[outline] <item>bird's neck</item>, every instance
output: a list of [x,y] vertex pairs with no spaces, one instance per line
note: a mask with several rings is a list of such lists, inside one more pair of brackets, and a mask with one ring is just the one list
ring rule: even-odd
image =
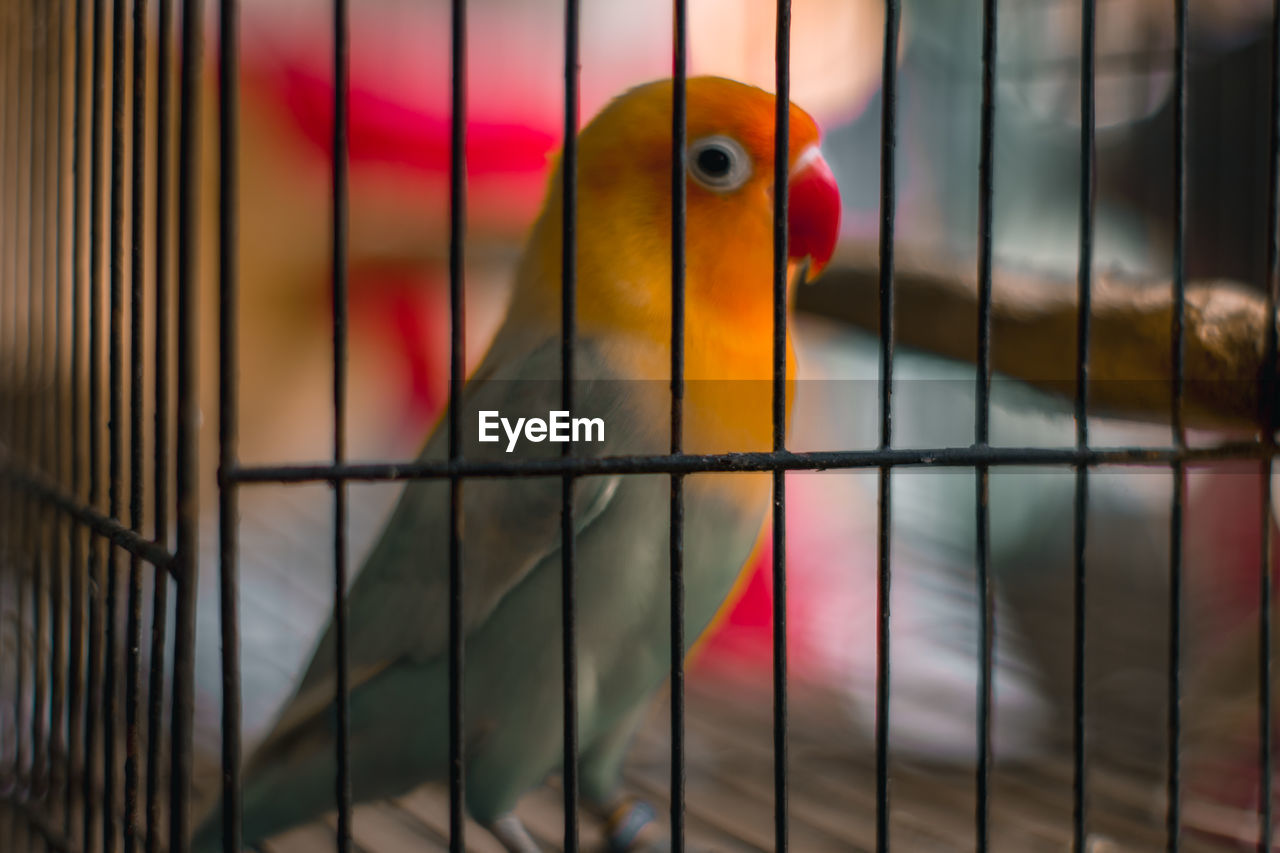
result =
[[[760,452],[773,449],[773,383],[774,371],[772,310],[744,319],[690,300],[686,306],[684,354],[684,425],[682,447],[688,453]],[[580,335],[605,343],[612,368],[629,379],[640,380],[656,393],[645,393],[646,419],[663,426],[670,422],[671,330],[669,312],[654,312],[654,322],[642,325],[598,327],[588,321],[579,326]],[[789,333],[786,338],[785,401],[788,421],[794,389],[795,357]]]
[[[684,363],[684,446],[687,452],[744,452],[772,450],[773,423],[774,319],[770,253],[750,242],[745,253],[690,256],[685,285]],[[663,394],[644,394],[656,424],[669,424],[672,318],[670,254],[666,247],[611,246],[612,252],[589,251],[580,241],[576,287],[575,323],[580,337],[593,339],[610,354],[611,368],[622,376],[663,388]],[[561,272],[557,221],[543,217],[523,261],[510,313],[541,329],[561,328]],[[796,363],[789,333],[786,337],[786,406],[789,414]],[[789,294],[794,290],[794,268]]]

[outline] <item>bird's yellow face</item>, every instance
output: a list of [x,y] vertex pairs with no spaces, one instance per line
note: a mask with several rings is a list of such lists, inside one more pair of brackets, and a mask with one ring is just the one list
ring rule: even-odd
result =
[[[719,327],[767,351],[773,315],[774,96],[759,89],[723,78],[699,77],[688,80],[687,117],[686,313],[690,371],[697,372],[699,341]],[[672,80],[638,86],[614,100],[581,131],[578,144],[578,324],[584,330],[644,332],[665,340],[669,337],[671,297],[671,198]],[[818,129],[809,115],[793,104],[790,111],[789,262],[811,261],[811,277],[831,258],[838,232],[841,206],[835,182],[818,149]],[[547,296],[559,292],[563,179],[557,170],[525,260],[538,266],[524,281],[539,281]]]

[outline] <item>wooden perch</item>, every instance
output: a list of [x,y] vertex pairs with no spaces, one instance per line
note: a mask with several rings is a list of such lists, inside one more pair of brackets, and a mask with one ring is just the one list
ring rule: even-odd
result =
[[[1267,315],[1264,295],[1231,280],[1188,281],[1185,320],[1185,421],[1190,428],[1257,430],[1261,422],[1260,391],[1277,373],[1274,364],[1263,370]],[[1092,413],[1166,422],[1171,418],[1173,297],[1171,282],[1097,272],[1092,285],[1089,408]],[[1077,347],[1077,282],[1072,279],[997,269],[993,280],[991,352],[994,370],[1059,395],[1074,396]],[[899,248],[895,261],[896,339],[899,344],[973,363],[977,353],[977,292],[975,263],[924,257]],[[800,289],[799,309],[852,323],[874,333],[879,330],[878,255],[874,246],[844,245],[821,279]]]

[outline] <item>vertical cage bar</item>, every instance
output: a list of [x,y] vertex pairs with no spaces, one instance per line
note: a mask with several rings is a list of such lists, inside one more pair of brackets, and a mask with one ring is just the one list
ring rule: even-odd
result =
[[6,264],[10,255],[11,242],[7,232],[15,220],[8,213],[9,193],[13,183],[11,164],[15,149],[10,138],[17,124],[11,113],[14,101],[10,94],[15,84],[16,74],[16,52],[14,46],[19,40],[15,19],[17,12],[16,7],[10,5],[5,8],[3,19],[6,28],[0,35],[0,40],[6,48],[0,62],[0,90],[5,93],[4,103],[0,107],[0,179],[3,183],[5,195],[0,197],[6,204],[6,217],[0,228],[0,246],[4,247]]
[[[789,0],[778,0],[776,18],[775,70],[776,74],[773,237],[773,372],[772,383],[773,451],[784,452],[786,443],[787,327],[788,220],[789,136],[790,99],[789,94],[791,5]],[[778,468],[773,471],[772,545],[773,549],[773,722],[775,821],[775,850],[780,852],[788,850],[788,758],[786,551],[786,511],[785,470]]]
[[[688,17],[687,0],[673,0],[673,65],[671,257],[671,386],[670,452],[674,455],[682,453],[684,395],[687,178],[687,37]],[[671,651],[670,717],[671,733],[671,791],[670,812],[672,853],[683,853],[685,828],[685,755],[684,732],[685,691],[684,650],[684,478],[674,473],[670,478],[670,527],[669,532]]]
[[[1087,844],[1086,797],[1087,787],[1086,738],[1085,721],[1086,717],[1085,666],[1087,651],[1085,613],[1086,591],[1086,568],[1085,553],[1087,537],[1088,468],[1078,464],[1075,468],[1075,480],[1073,506],[1073,641],[1072,742],[1073,746],[1072,799],[1073,850],[1077,853],[1084,853]],[[1088,416],[1077,415],[1077,426]]]
[[[3,19],[4,56],[0,58],[0,68],[4,75],[4,102],[0,107],[0,143],[3,147],[3,156],[0,160],[0,176],[4,187],[0,202],[4,204],[5,218],[0,225],[0,263],[5,278],[0,281],[0,332],[9,336],[8,340],[17,340],[7,326],[11,322],[10,293],[17,294],[17,271],[16,262],[18,193],[17,188],[18,164],[16,139],[19,122],[15,115],[17,100],[12,93],[18,90],[18,46],[21,40],[17,5],[10,4]],[[14,525],[11,514],[16,491],[7,484],[0,491],[0,559],[9,562]],[[0,707],[0,750],[6,745],[4,735],[8,716],[16,713],[18,705],[15,696],[11,707],[7,699]],[[12,433],[9,427],[13,407],[9,405],[0,422],[5,449],[12,454]],[[15,761],[12,771],[0,766],[3,786],[16,786],[17,766]],[[10,359],[3,367],[6,380],[10,380],[16,367],[16,359]],[[9,654],[7,647],[0,636],[0,654]],[[6,603],[7,591],[0,591],[0,604]]]
[[[20,134],[19,163],[20,181],[13,209],[19,224],[19,239],[15,246],[15,267],[21,271],[13,281],[12,312],[15,351],[12,369],[17,379],[13,387],[19,396],[12,417],[11,446],[26,465],[34,467],[30,444],[29,416],[36,387],[32,366],[32,342],[35,332],[32,311],[34,257],[37,126],[35,118],[38,96],[38,76],[34,70],[38,36],[35,4],[19,3],[20,35],[24,42],[19,55],[22,78],[19,96]],[[19,490],[14,496],[9,518],[16,524],[12,558],[15,569],[15,617],[22,630],[15,631],[14,757],[15,765],[14,782],[19,796],[29,795],[28,728],[32,710],[28,701],[34,679],[27,671],[34,660],[26,630],[30,625],[29,601],[34,584],[35,544],[31,533],[29,496]],[[13,823],[13,838],[29,845],[34,841],[29,822],[21,818]]]
[[[33,178],[31,167],[35,147],[33,114],[35,97],[33,4],[16,2],[16,27],[20,42],[15,51],[17,67],[15,100],[17,105],[14,150],[16,159],[11,209],[14,221],[12,251],[12,277],[9,282],[9,315],[14,352],[9,367],[10,385],[17,400],[33,391],[32,384],[22,371],[30,369],[30,351],[22,352],[20,341],[31,341],[30,316],[25,330],[21,327],[23,278],[31,272],[30,235],[32,230]],[[10,494],[4,522],[14,525],[8,536],[9,561],[14,567],[14,610],[17,625],[25,629],[26,560],[32,552],[26,521],[27,499],[22,493]],[[23,698],[26,693],[26,630],[16,630],[14,634],[13,658],[15,674],[12,729],[14,739],[12,783],[16,794],[21,797],[24,786],[25,740],[23,732]],[[24,418],[19,415],[20,405],[13,405],[9,413],[5,439],[14,453],[28,464]],[[25,821],[17,818],[11,826],[11,843],[16,848],[24,834]],[[29,309],[30,282],[26,281],[27,305]],[[21,212],[25,189],[26,215]]]
[[[333,422],[332,448],[334,465],[345,462],[346,439],[348,269],[348,144],[349,52],[348,7],[346,0],[333,0],[333,57],[332,200],[331,264],[333,309],[332,346],[333,363],[332,392]],[[347,486],[343,480],[334,480],[333,552],[334,568],[334,608],[337,728],[335,742],[337,768],[335,797],[338,812],[336,846],[339,853],[350,853],[352,790],[350,775],[350,745],[347,599]]]
[[[1186,76],[1187,68],[1187,0],[1175,0],[1174,89],[1174,167],[1173,178],[1174,200],[1173,257],[1173,306],[1171,336],[1172,343],[1171,354],[1172,373],[1171,384],[1171,421],[1175,446],[1181,449],[1186,447],[1186,428],[1184,422],[1186,273],[1185,275],[1187,138],[1186,118],[1187,96]],[[1175,538],[1180,539],[1180,531],[1175,531]]]
[[[29,209],[27,315],[27,383],[32,390],[27,403],[25,432],[26,455],[32,467],[43,475],[48,476],[47,440],[48,424],[40,421],[45,408],[41,395],[48,395],[45,355],[49,317],[45,309],[49,275],[47,259],[48,211],[48,103],[50,99],[50,77],[40,65],[51,49],[48,5],[32,4],[32,88],[31,138],[33,150],[28,205]],[[47,507],[38,505],[28,492],[23,498],[28,530],[28,557],[32,573],[30,595],[32,638],[31,668],[32,682],[30,728],[31,766],[26,795],[33,800],[41,796],[43,787],[45,670],[41,663],[41,651],[45,644],[44,589],[44,567],[48,563],[49,545],[46,539],[48,515]]]
[[[57,482],[56,411],[59,385],[54,362],[58,336],[56,305],[58,282],[56,255],[58,186],[57,179],[61,166],[58,118],[59,94],[56,61],[58,42],[60,38],[58,3],[43,6],[44,37],[42,41],[43,77],[43,167],[41,171],[41,243],[39,251],[43,270],[40,280],[41,332],[39,377],[45,395],[38,403],[36,435],[41,474]],[[52,747],[58,718],[52,714],[54,685],[60,672],[54,652],[58,642],[55,633],[60,625],[58,613],[60,544],[57,540],[58,513],[43,501],[36,506],[42,567],[35,599],[39,624],[36,660],[36,725],[32,735],[36,758],[32,796],[43,800],[47,816],[51,816],[50,799],[54,752]]]
[[[572,413],[574,398],[573,387],[576,328],[578,161],[577,137],[579,110],[579,0],[565,0],[564,124],[562,230],[562,328],[561,343],[562,393],[561,408]],[[562,479],[561,533],[562,561],[563,719],[564,761],[563,777],[564,799],[564,853],[577,853],[579,844],[577,803],[579,783],[578,772],[576,609],[575,575],[576,545],[573,520],[574,506],[574,479],[567,475]],[[573,445],[565,442],[562,449],[566,456],[572,453]]]
[[[1271,474],[1271,459],[1267,458],[1260,463],[1261,504],[1264,515],[1262,522],[1260,547],[1261,559],[1259,586],[1260,597],[1259,624],[1259,772],[1259,837],[1257,849],[1263,853],[1274,846],[1267,840],[1273,838],[1273,770],[1271,717],[1272,701],[1272,607],[1269,603],[1272,599],[1271,559],[1273,552],[1272,518],[1271,514],[1273,501]],[[1276,316],[1273,309],[1268,316]],[[1274,364],[1274,358],[1267,363]]]
[[177,340],[176,532],[175,573],[177,578],[172,693],[169,853],[185,853],[189,847],[189,809],[191,788],[194,685],[195,598],[197,585],[198,463],[197,311],[198,233],[200,154],[200,78],[203,48],[203,3],[199,0],[183,0],[178,171]]
[[1273,830],[1273,733],[1272,729],[1274,652],[1273,648],[1272,561],[1274,555],[1272,470],[1276,446],[1275,437],[1278,394],[1276,366],[1278,349],[1276,319],[1277,303],[1280,299],[1280,0],[1275,0],[1272,13],[1268,159],[1269,172],[1266,247],[1267,274],[1266,289],[1266,326],[1262,414],[1263,442],[1269,454],[1260,464],[1262,531],[1259,579],[1259,740],[1260,800],[1258,851],[1271,849]]
[[[1175,0],[1174,92],[1174,198],[1172,343],[1171,418],[1175,448],[1182,450],[1186,448],[1186,431],[1184,423],[1185,331],[1186,277],[1185,273],[1186,199],[1187,0]],[[1181,655],[1182,645],[1183,529],[1187,485],[1185,463],[1180,459],[1172,465],[1173,485],[1170,532],[1170,597],[1168,679],[1168,783],[1167,842],[1170,852],[1179,849],[1181,828],[1180,809]]]
[[[31,403],[37,391],[33,343],[36,334],[33,297],[35,283],[36,185],[39,139],[36,115],[39,96],[39,81],[35,66],[39,37],[36,4],[25,5],[25,20],[19,30],[25,43],[18,59],[23,69],[19,132],[26,149],[20,160],[21,184],[13,209],[20,224],[20,239],[14,248],[21,275],[13,280],[13,314],[15,353],[13,369],[19,379],[14,387],[22,404],[15,406],[10,442],[26,466],[37,467],[32,452]],[[14,781],[20,796],[30,796],[31,773],[35,758],[29,738],[34,708],[30,701],[34,685],[34,637],[28,637],[26,629],[15,632],[16,689],[14,699],[15,772]],[[14,495],[10,519],[16,519],[13,560],[16,569],[15,610],[18,625],[29,629],[35,616],[30,606],[36,583],[37,544],[31,530],[31,503],[28,495],[20,491]],[[20,819],[14,825],[14,837],[33,844],[34,837],[29,822]]]
[[236,465],[238,445],[238,279],[239,9],[238,0],[219,0],[219,140],[218,260],[219,290],[219,589],[221,645],[222,823],[223,850],[227,853],[239,853],[242,845],[241,750],[241,680],[239,600],[238,486],[221,476]]
[[[460,461],[462,444],[460,405],[465,375],[465,294],[467,63],[466,44],[466,0],[453,0],[451,16],[450,246],[449,251],[450,301],[450,372],[448,417],[450,461]],[[456,475],[450,478],[449,592],[449,779],[450,853],[465,853],[465,775],[463,731],[463,681],[464,675],[463,578],[461,565],[462,479]]]
[[[7,264],[12,271],[2,291],[4,320],[13,351],[6,367],[12,403],[5,417],[3,442],[16,459],[26,463],[20,409],[21,396],[30,390],[30,383],[24,382],[21,363],[24,331],[21,322],[24,263],[30,264],[29,252],[24,251],[24,219],[29,233],[30,217],[23,204],[30,199],[30,165],[34,140],[30,139],[33,75],[27,56],[31,49],[30,18],[34,11],[27,3],[12,3],[13,75],[11,79],[13,112],[8,116],[12,163],[8,202],[9,234]],[[17,490],[7,489],[0,511],[5,528],[1,558],[14,568],[12,586],[3,592],[16,624],[24,629],[25,559],[29,552],[24,515],[25,496]],[[16,797],[21,797],[25,786],[24,772],[23,697],[25,693],[25,630],[14,631],[6,654],[13,663],[13,695],[7,698],[13,747],[11,753],[12,767],[4,786]],[[7,843],[15,848],[24,843],[26,824],[21,815],[11,814]]]
[[[53,395],[48,439],[52,450],[51,469],[53,480],[65,489],[68,475],[65,437],[68,431],[65,408],[66,368],[64,358],[66,317],[64,250],[65,192],[64,188],[66,83],[65,67],[66,28],[67,18],[63,1],[52,5],[50,26],[51,42],[48,58],[49,76],[56,90],[56,98],[51,98],[54,113],[53,134],[56,165],[53,175],[54,212],[53,271],[53,336],[50,372]],[[64,615],[66,588],[65,537],[70,535],[70,526],[61,512],[50,511],[52,546],[50,671],[51,675],[50,726],[47,761],[50,780],[56,780],[55,763],[67,751],[65,712],[68,671],[63,664],[66,657],[66,625]],[[55,795],[56,789],[50,784],[48,801],[51,812],[62,804]]]
[[[86,48],[86,0],[76,0],[73,35],[74,63],[72,118],[72,241],[71,252],[69,424],[70,428],[70,482],[73,495],[83,501],[86,493],[84,450],[84,407],[82,403],[84,348],[85,283],[88,275],[84,236],[84,87]],[[70,556],[68,577],[70,588],[68,657],[68,749],[65,797],[65,832],[73,833],[76,787],[72,781],[84,765],[85,679],[85,602],[88,582],[84,572],[86,532],[73,522],[70,527]]]
[[[901,7],[899,0],[887,0],[885,7],[885,26],[882,61],[879,256],[879,364],[880,450],[889,450],[892,445],[892,393],[895,334],[894,301],[894,281],[896,210],[897,63]],[[876,668],[875,725],[876,853],[888,853],[890,838],[890,786],[889,763],[891,604],[891,468],[885,464],[878,471]]]
[[[15,5],[18,45],[14,53],[17,66],[15,99],[16,111],[14,138],[15,166],[11,209],[14,222],[11,247],[13,275],[8,283],[10,290],[6,293],[9,325],[14,351],[8,368],[15,401],[26,390],[21,363],[24,334],[21,323],[24,262],[29,263],[25,247],[23,220],[30,226],[29,211],[25,216],[22,210],[24,199],[29,198],[29,169],[34,141],[29,138],[32,91],[31,69],[26,57],[31,48],[28,5],[18,1]],[[25,582],[23,564],[26,534],[23,513],[25,501],[21,492],[12,491],[9,496],[5,522],[13,526],[7,535],[8,561],[15,566],[13,604],[17,624],[23,625]],[[14,692],[12,699],[12,729],[14,741],[12,780],[13,790],[20,796],[23,785],[24,741],[22,730],[23,696],[25,692],[24,631],[19,630],[13,636]],[[7,417],[5,440],[13,453],[21,460],[24,452],[20,406],[13,405]],[[10,826],[11,844],[17,848],[26,823],[18,817]]]
[[[132,530],[140,533],[143,527],[144,476],[143,463],[144,326],[146,186],[145,167],[146,160],[147,40],[147,0],[134,0],[132,37],[131,210],[130,334],[129,349],[129,437],[129,523]],[[141,675],[142,579],[140,558],[130,555],[126,635],[125,734],[124,813],[124,853],[133,853],[137,846],[140,777],[138,725]],[[154,583],[164,583],[165,569],[153,566]]]
[[[996,0],[984,0],[981,57],[982,92],[980,115],[977,356],[977,370],[975,396],[975,445],[988,447],[990,436],[992,258],[994,190],[995,83],[998,21]],[[984,464],[976,467],[976,493],[975,544],[977,583],[980,607],[979,644],[979,680],[977,702],[977,755],[975,820],[977,850],[984,851],[990,847],[990,803],[993,653],[995,638],[994,596],[990,573],[989,467]]]
[[[124,184],[125,64],[125,38],[126,2],[115,0],[112,4],[110,182],[108,361],[108,514],[113,520],[122,518],[123,392],[122,346],[123,342],[125,189]],[[118,832],[116,825],[116,797],[119,694],[117,685],[119,649],[117,606],[121,550],[107,545],[105,567],[107,573],[104,624],[105,634],[103,692],[104,715],[102,737],[104,778],[102,808],[103,840],[107,850],[114,849]]]
[[[103,256],[102,247],[102,191],[103,105],[106,76],[104,64],[105,3],[95,3],[92,27],[91,92],[89,190],[90,194],[88,304],[88,459],[89,503],[96,509],[102,509],[101,385],[102,277]],[[94,848],[94,804],[102,802],[94,785],[98,745],[98,710],[101,704],[102,665],[103,661],[102,594],[105,587],[103,541],[91,533],[88,544],[88,597],[89,623],[86,655],[87,677],[83,786],[83,849],[88,852]],[[104,813],[102,820],[105,827],[108,818]]]
[[[4,102],[0,106],[0,143],[3,147],[3,156],[0,160],[0,176],[4,187],[0,202],[4,205],[5,217],[0,229],[0,281],[0,333],[6,334],[11,341],[16,341],[16,330],[10,331],[9,324],[16,321],[16,313],[10,307],[11,294],[15,300],[18,289],[17,244],[18,240],[17,221],[19,159],[17,139],[20,122],[17,115],[19,83],[19,54],[21,42],[19,8],[16,4],[9,4],[2,19],[4,50],[0,63],[4,76]],[[12,517],[16,491],[7,485],[0,492],[0,560],[10,561],[15,526]],[[18,703],[15,695],[11,706],[7,699],[0,707],[0,750],[4,750],[6,721],[10,714],[15,715],[14,728],[16,744]],[[14,453],[11,423],[14,406],[8,406],[0,416],[0,436],[8,452]],[[17,787],[17,764],[15,760],[11,772],[0,764],[0,783],[5,787]],[[2,366],[9,388],[16,389],[16,357]],[[4,637],[0,635],[0,654],[10,655]],[[4,604],[9,592],[0,589],[0,604]],[[11,816],[11,832],[16,831],[16,819]]]
[[[1088,447],[1089,344],[1090,340],[1094,215],[1096,185],[1095,164],[1095,107],[1094,103],[1096,0],[1083,0],[1081,26],[1081,118],[1079,196],[1077,347],[1074,412],[1077,450]],[[1084,851],[1087,842],[1086,690],[1086,562],[1088,490],[1088,467],[1078,463],[1075,468],[1075,485],[1073,511],[1073,841],[1076,852]]]
[[[21,171],[23,66],[21,61],[24,37],[21,4],[11,4],[9,10],[6,51],[4,59],[6,83],[4,142],[6,153],[4,164],[6,216],[0,237],[4,254],[1,259],[6,279],[0,283],[0,330],[13,344],[13,355],[4,366],[5,377],[15,401],[18,393],[18,298],[20,293],[21,189]],[[21,674],[19,666],[14,676],[15,692],[0,709],[0,748],[5,747],[9,727],[14,741],[11,769],[5,768],[3,786],[17,792],[20,787],[20,742]],[[15,518],[20,494],[7,486],[0,494],[0,558],[16,566],[20,525]],[[20,449],[16,444],[16,406],[9,405],[0,425],[6,450],[18,459]],[[21,572],[16,570],[12,590],[0,590],[0,603],[7,605],[11,596],[15,599],[14,606],[19,609],[22,595]],[[20,632],[3,645],[0,652],[18,663],[21,659]],[[9,843],[16,846],[20,821],[10,816]],[[11,725],[4,724],[11,717]]]
[[[36,4],[19,4],[20,14],[25,7],[25,21],[19,27],[25,45],[20,57],[25,76],[20,100],[26,114],[19,127],[26,146],[26,156],[20,160],[26,199],[16,197],[13,209],[19,221],[25,220],[25,230],[14,254],[21,259],[21,276],[13,279],[13,317],[15,350],[12,369],[19,380],[12,387],[19,398],[12,417],[15,431],[10,436],[11,446],[26,465],[34,469],[37,462],[32,453],[32,405],[38,390],[34,365],[35,316],[33,312],[36,268],[35,245],[37,229],[35,216],[39,150],[37,110],[39,81],[35,66],[39,40]],[[27,631],[35,617],[28,607],[37,585],[37,542],[31,530],[31,496],[21,491],[15,494],[9,519],[16,520],[15,550],[11,564],[15,570],[16,600],[14,606],[17,626],[15,649],[16,688],[14,698],[15,773],[14,780],[18,797],[30,796],[31,770],[27,769],[26,755],[35,708],[27,699],[34,693],[34,671],[28,676],[28,666],[35,663],[34,649],[39,636],[32,636],[29,651]],[[25,838],[28,845],[34,841],[29,822],[21,819],[14,822],[13,838]],[[36,756],[32,749],[30,759],[32,770]]]
[[[0,281],[0,328],[9,321],[8,300],[8,288],[15,280],[11,278],[10,267],[17,255],[13,250],[16,240],[10,231],[16,227],[17,218],[14,214],[16,176],[18,171],[14,139],[18,122],[14,115],[16,100],[11,93],[16,90],[18,45],[21,41],[16,21],[19,9],[10,3],[2,11],[0,18],[0,43],[4,48],[0,58],[0,91],[5,95],[0,107],[0,188],[0,202],[5,216],[0,225],[0,271],[4,276]],[[0,491],[0,509],[5,525],[0,531],[0,548],[7,544],[8,529],[7,501],[14,491],[7,487]],[[1,366],[7,377],[13,363],[7,362]],[[0,420],[0,428],[7,428],[8,412]],[[10,436],[5,432],[4,437],[6,451],[12,450],[9,446]],[[0,721],[8,713],[8,707],[0,707]]]
[[1185,463],[1178,461],[1171,464],[1174,484],[1170,526],[1170,610],[1168,636],[1167,723],[1167,738],[1166,751],[1168,766],[1167,786],[1166,839],[1167,851],[1177,851],[1181,844],[1181,758],[1179,749],[1181,726],[1181,669],[1180,665],[1182,644],[1181,629],[1183,616],[1182,597],[1182,574],[1183,554],[1182,537],[1186,488]]
[[[170,301],[170,154],[173,0],[158,0],[157,64],[155,208],[153,384],[153,487],[152,491],[153,535],[158,544],[167,544],[169,536],[169,384],[171,373],[169,365]],[[166,573],[157,573],[154,582],[151,619],[150,662],[148,681],[146,788],[146,853],[157,853],[161,848],[161,800],[163,721],[165,689],[165,645],[169,579]]]
[[[22,72],[22,7],[18,4],[9,4],[4,62],[6,82],[3,141],[5,148],[4,166],[6,217],[0,237],[3,242],[4,257],[0,258],[6,277],[0,284],[0,330],[14,345],[14,356],[3,366],[6,381],[16,398],[18,374],[17,361],[17,300],[19,292],[20,190],[21,162],[20,147]],[[11,717],[14,743],[11,769],[6,768],[5,786],[16,792],[20,784],[19,720],[21,681],[15,672],[15,693],[0,709],[0,749],[6,748],[7,718]],[[0,494],[0,556],[6,563],[15,563],[15,541],[19,527],[14,518],[18,496],[16,490],[6,487]],[[7,450],[16,456],[14,421],[16,406],[8,406],[0,425]],[[20,573],[15,572],[14,592],[0,591],[0,603],[6,604],[11,593],[21,600]],[[19,820],[10,815],[9,844],[16,846]],[[20,649],[11,649],[6,641],[0,644],[0,653],[20,661]],[[19,638],[15,636],[12,643],[15,647]]]
[[[17,91],[19,30],[17,6],[10,4],[3,11],[2,23],[4,30],[0,35],[4,48],[0,61],[0,73],[4,73],[0,90],[5,96],[0,109],[0,179],[3,183],[0,201],[4,206],[5,218],[0,224],[0,284],[0,332],[9,334],[10,310],[9,306],[10,290],[16,293],[17,193],[16,185],[18,172],[16,144],[18,120],[15,115],[17,100],[12,94]],[[13,526],[10,513],[16,491],[6,485],[0,492],[0,559],[8,560]],[[9,405],[6,412],[0,413],[0,431],[7,452],[13,452],[9,421],[13,407]],[[0,705],[0,750],[5,746],[5,723],[12,710],[7,701]],[[7,380],[16,360],[9,360],[1,367]],[[0,635],[0,654],[7,654],[7,645]],[[0,605],[5,602],[8,593],[0,589]],[[0,774],[6,773],[8,769],[0,765]]]
[[[32,389],[26,414],[27,457],[34,468],[44,476],[49,474],[48,443],[49,424],[43,420],[49,389],[46,352],[50,317],[46,307],[49,289],[48,238],[49,103],[51,99],[51,78],[47,72],[47,58],[51,50],[50,10],[48,5],[33,4],[32,101],[32,122],[33,158],[29,196],[29,225],[27,376]],[[32,616],[32,689],[30,726],[31,764],[27,796],[34,800],[43,795],[45,756],[45,718],[46,670],[41,663],[45,639],[45,568],[49,562],[50,546],[47,539],[49,515],[48,506],[38,504],[29,493],[24,498],[30,533],[29,557],[32,574],[30,597]]]

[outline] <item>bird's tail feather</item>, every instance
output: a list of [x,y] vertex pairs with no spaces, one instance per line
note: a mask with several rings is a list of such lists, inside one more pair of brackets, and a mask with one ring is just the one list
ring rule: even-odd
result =
[[[325,730],[328,715],[322,714],[313,718],[309,724],[292,730],[289,737],[270,741],[257,751],[245,769],[242,802],[242,837],[244,845],[254,844],[311,819],[336,805],[336,762],[331,735]],[[192,842],[193,853],[216,853],[221,850],[223,831],[223,803],[220,799],[197,829]]]

